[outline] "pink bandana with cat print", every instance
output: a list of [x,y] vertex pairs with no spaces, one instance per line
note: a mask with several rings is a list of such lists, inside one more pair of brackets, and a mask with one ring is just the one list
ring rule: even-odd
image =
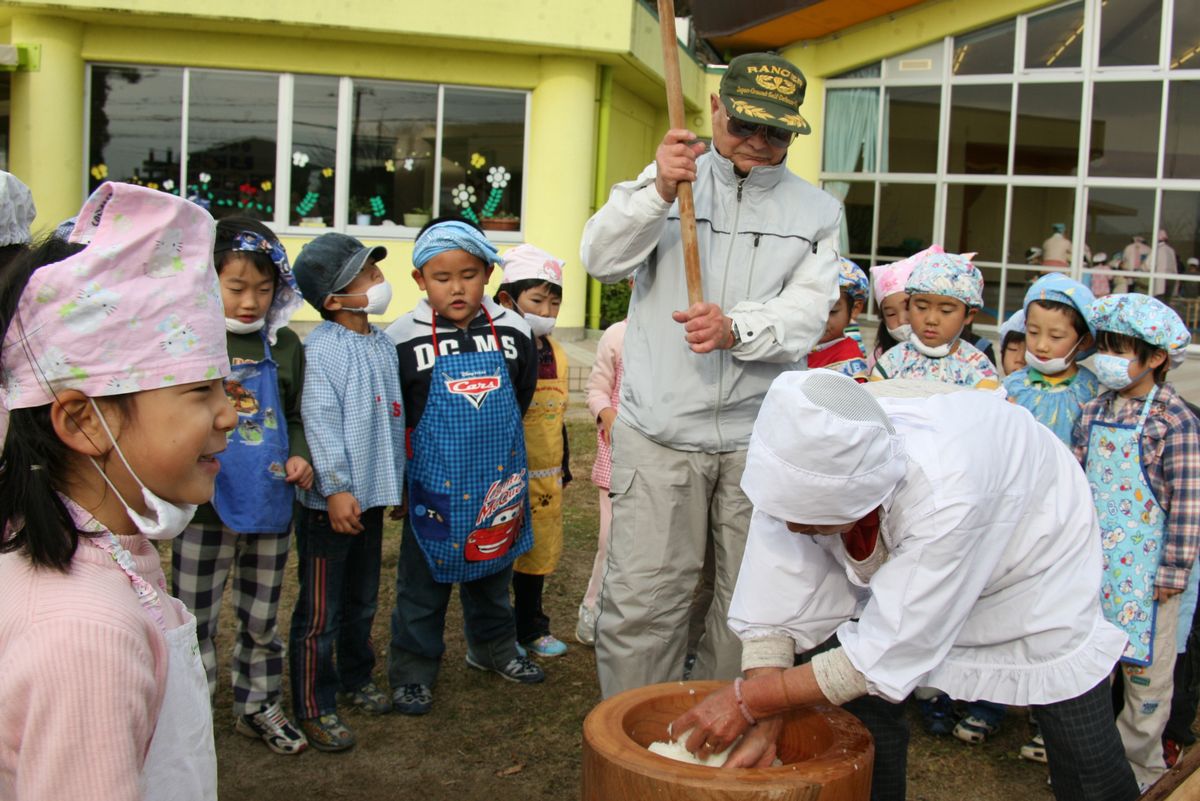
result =
[[129,184],[107,182],[98,187],[81,210],[68,241],[85,245],[81,252],[36,270],[23,291],[0,353],[0,396],[5,412],[0,423],[0,443],[7,428],[7,410],[48,405],[58,392],[73,388],[90,397],[109,396],[221,378],[229,373],[222,300],[212,258],[215,222],[203,208],[176,196]]

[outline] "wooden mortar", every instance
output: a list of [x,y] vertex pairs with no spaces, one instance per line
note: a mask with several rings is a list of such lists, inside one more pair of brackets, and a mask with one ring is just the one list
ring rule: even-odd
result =
[[752,769],[720,769],[682,763],[652,753],[646,749],[651,742],[668,740],[667,724],[727,683],[714,681],[659,683],[624,692],[597,704],[584,721],[582,801],[802,801],[866,801],[869,797],[874,750],[870,735],[857,718],[837,707],[816,704],[787,713],[777,749],[782,766]]

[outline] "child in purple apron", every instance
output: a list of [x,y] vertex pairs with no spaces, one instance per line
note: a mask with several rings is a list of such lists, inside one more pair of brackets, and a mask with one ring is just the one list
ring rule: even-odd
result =
[[218,222],[214,261],[220,281],[231,373],[225,383],[226,393],[238,416],[238,424],[229,434],[212,503],[202,505],[188,527],[172,543],[172,590],[193,612],[211,696],[217,688],[216,632],[227,578],[237,617],[231,669],[233,679],[235,730],[248,737],[261,738],[275,754],[299,754],[308,747],[305,737],[289,720],[280,707],[284,646],[277,629],[277,611],[290,543],[295,487],[310,488],[314,479],[300,412],[304,359],[300,339],[286,324],[303,303],[282,244],[264,224],[247,217],[230,217]]
[[1099,352],[1093,366],[1106,391],[1084,406],[1071,443],[1089,478],[1098,518],[1105,573],[1101,588],[1102,607],[1107,618],[1125,632],[1129,640],[1122,658],[1125,703],[1116,721],[1129,761],[1143,790],[1166,772],[1161,738],[1170,712],[1180,594],[1186,587],[1200,544],[1200,425],[1165,376],[1168,370],[1181,365],[1191,336],[1176,312],[1150,296],[1122,293],[1099,298],[1090,306]]
[[537,383],[537,353],[529,328],[518,313],[504,309],[483,294],[498,253],[478,229],[461,220],[440,219],[432,222],[421,231],[414,247],[414,280],[428,297],[387,329],[398,354],[403,397],[410,426],[406,516],[398,566],[388,670],[394,710],[416,716],[429,712],[444,646],[445,613],[454,584],[459,585],[467,644],[466,664],[515,682],[534,683],[544,680],[542,669],[518,652],[513,614],[508,592],[514,559],[532,547],[529,477],[522,420]]

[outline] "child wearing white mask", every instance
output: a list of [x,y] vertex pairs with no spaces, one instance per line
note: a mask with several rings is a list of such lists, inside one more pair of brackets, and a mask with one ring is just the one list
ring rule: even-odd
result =
[[1025,296],[1025,368],[1011,374],[1003,381],[1009,400],[1028,409],[1038,421],[1050,428],[1060,440],[1069,445],[1075,423],[1083,405],[1099,394],[1100,384],[1094,373],[1077,362],[1088,357],[1094,352],[1095,332],[1090,320],[1090,306],[1094,299],[1092,292],[1080,283],[1060,273],[1048,273],[1031,285]]
[[562,301],[562,261],[528,243],[507,251],[502,259],[503,279],[495,297],[499,303],[522,314],[531,329],[538,353],[538,381],[532,400],[523,418],[529,467],[534,546],[515,560],[513,572],[514,607],[518,644],[539,657],[554,657],[565,653],[568,646],[550,633],[550,621],[542,606],[545,579],[557,566],[563,547],[562,492],[570,480],[568,443],[564,419],[568,395],[568,364],[566,354],[551,336]]
[[960,337],[965,326],[971,322],[982,305],[983,276],[970,261],[970,254],[948,254],[939,247],[929,249],[914,257],[915,264],[904,288],[909,297],[908,314],[912,331],[907,342],[901,342],[878,359],[870,379],[909,378],[931,380],[984,389],[995,389],[1000,385],[996,369],[984,354]]
[[106,801],[173,798],[216,799],[216,762],[207,684],[195,633],[195,620],[182,603],[169,595],[154,540],[169,540],[181,532],[199,505],[211,499],[227,435],[238,420],[221,384],[230,369],[217,276],[212,267],[213,221],[206,211],[175,196],[127,184],[104,183],[89,198],[66,239],[51,238],[11,263],[0,278],[0,319],[5,335],[0,357],[0,439],[4,469],[0,473],[0,715],[6,743],[0,750],[0,796],[28,799],[94,798]]
[[1162,737],[1170,713],[1180,599],[1200,549],[1200,424],[1166,377],[1168,370],[1182,365],[1191,338],[1187,327],[1173,310],[1153,297],[1140,294],[1113,294],[1097,300],[1090,307],[1099,353],[1093,363],[1105,391],[1085,405],[1073,432],[1072,448],[1085,470],[1092,489],[1103,553],[1101,606],[1106,618],[1126,634],[1128,641],[1119,665],[1124,681],[1124,705],[1116,720],[1126,755],[1143,790],[1166,773]]

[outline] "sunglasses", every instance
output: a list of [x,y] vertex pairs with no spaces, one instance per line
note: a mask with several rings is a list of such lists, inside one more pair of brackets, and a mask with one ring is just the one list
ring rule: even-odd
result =
[[768,125],[748,123],[727,115],[727,131],[730,135],[740,139],[747,139],[762,131],[767,143],[774,147],[788,147],[794,140],[796,136],[794,132]]

